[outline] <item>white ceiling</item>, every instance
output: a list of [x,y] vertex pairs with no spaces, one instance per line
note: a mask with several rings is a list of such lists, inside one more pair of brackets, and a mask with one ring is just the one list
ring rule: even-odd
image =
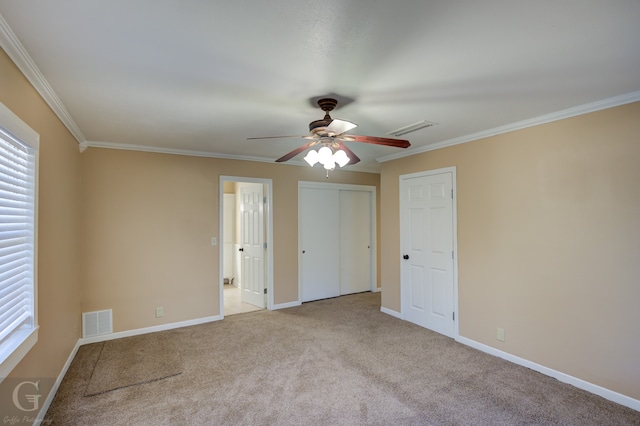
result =
[[[333,93],[354,100],[331,115],[360,124],[352,133],[386,137],[390,131],[423,119],[438,125],[406,135],[413,145],[406,153],[419,152],[566,109],[616,98],[637,100],[640,89],[640,1],[634,0],[489,0],[485,1],[381,0],[238,0],[234,1],[80,0],[0,0],[2,47],[21,60],[40,83],[42,92],[79,141],[91,146],[113,146],[214,156],[273,160],[304,143],[302,139],[246,141],[246,137],[307,134],[308,123],[324,115],[309,99]],[[358,170],[379,170],[377,159],[393,158],[400,149],[351,142],[350,146],[363,160]]]

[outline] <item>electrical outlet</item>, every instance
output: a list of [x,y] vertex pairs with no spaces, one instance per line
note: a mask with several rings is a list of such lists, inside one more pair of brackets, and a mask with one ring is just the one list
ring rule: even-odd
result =
[[497,340],[505,342],[505,330],[501,328],[497,328]]
[[164,313],[163,307],[156,307],[155,314],[157,319],[158,318],[163,317]]

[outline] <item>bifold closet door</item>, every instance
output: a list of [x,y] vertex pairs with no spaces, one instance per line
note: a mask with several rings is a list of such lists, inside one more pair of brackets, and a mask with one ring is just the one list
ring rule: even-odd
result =
[[299,225],[301,258],[301,278],[302,282],[301,297],[301,302],[323,299],[340,295],[339,252],[340,248],[339,227],[339,192],[331,189],[303,188],[299,194],[300,221]]
[[340,190],[339,215],[340,221],[340,295],[371,291],[371,267],[372,263],[371,256],[372,243],[371,238],[371,193],[367,191]]

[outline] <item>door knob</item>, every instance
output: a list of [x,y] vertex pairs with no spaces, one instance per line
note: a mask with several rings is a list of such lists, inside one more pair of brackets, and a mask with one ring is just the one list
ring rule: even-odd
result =
[[409,258],[409,255],[405,254],[404,256],[403,254],[403,259],[406,260],[410,259]]
[[301,252],[304,254],[307,252],[304,250]]
[[243,248],[239,248],[239,251],[243,252],[245,250]]

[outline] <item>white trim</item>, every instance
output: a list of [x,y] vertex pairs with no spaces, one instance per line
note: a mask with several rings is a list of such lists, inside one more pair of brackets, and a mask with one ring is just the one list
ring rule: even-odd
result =
[[376,287],[374,291],[373,289],[373,292],[380,292],[382,291],[382,287]]
[[306,181],[298,181],[298,188],[302,187],[322,189],[352,190],[353,191],[369,191],[375,194],[376,190],[376,186],[370,185],[349,184],[337,183],[322,182]]
[[266,265],[267,310],[273,310],[274,302],[274,270],[273,205],[273,179],[231,176],[221,175],[219,183],[219,235],[218,239],[219,253],[218,259],[219,265],[219,316],[224,319],[224,295],[223,246],[224,225],[223,221],[224,213],[223,209],[224,205],[224,182],[249,183],[258,183],[266,186],[266,194],[263,195],[267,198],[264,213],[267,219],[266,230],[266,241],[267,247],[266,254],[267,258]]
[[0,384],[9,374],[22,360],[30,350],[34,347],[38,340],[38,334],[39,326],[36,324],[34,328],[22,330],[15,332],[15,340],[19,340],[18,345],[13,341],[7,342],[11,344],[2,351],[2,358],[0,364]]
[[461,144],[497,135],[527,128],[597,111],[640,101],[640,90],[622,95],[586,104],[524,120],[493,128],[462,136],[438,142],[413,149],[404,150],[395,154],[390,155],[377,158],[377,161],[381,163],[447,147]]
[[182,149],[164,148],[144,145],[126,144],[107,142],[86,141],[83,145],[83,150],[90,147],[97,148],[124,150],[146,152],[167,154],[214,158],[248,161],[274,163],[274,160],[270,158],[249,156],[244,156],[203,151],[198,151]]
[[[273,158],[240,155],[182,149],[165,148],[145,145],[126,144],[98,141],[84,141],[80,146],[80,152],[84,152],[88,147],[146,152],[190,156],[225,159],[232,160],[262,162],[276,164]],[[380,174],[379,166],[355,166],[349,166],[349,171],[355,171]],[[291,160],[284,163],[278,163],[283,165],[303,167],[309,168],[307,162]]]
[[0,101],[0,123],[2,123],[2,127],[12,133],[16,138],[30,145],[35,150],[39,150],[39,134],[34,130],[12,111]]
[[77,125],[52,88],[13,31],[0,14],[0,45],[36,90],[50,107],[79,143],[85,142],[85,138]]
[[303,304],[299,301],[291,301],[293,302],[289,302],[278,304],[276,304],[272,305],[272,310],[276,310],[289,308],[294,307],[300,306]]
[[377,186],[366,185],[334,183],[305,181],[298,181],[298,282],[298,299],[302,301],[302,294],[303,290],[302,285],[302,254],[300,248],[302,245],[300,229],[300,224],[302,221],[300,204],[300,192],[302,188],[344,190],[369,192],[371,195],[370,202],[371,224],[370,222],[371,242],[371,268],[370,273],[371,281],[369,291],[373,292],[378,291],[377,282],[377,200],[376,196],[377,190]]
[[[453,338],[459,337],[459,311],[458,274],[457,229],[457,170],[456,166],[442,168],[401,175],[399,177],[399,186],[401,191],[402,180],[442,174],[447,173],[452,173],[452,188],[453,192],[452,209],[452,232],[453,244],[452,249],[454,254],[453,259],[453,301],[454,323]],[[403,288],[402,267],[400,280],[401,290],[401,311],[404,313],[405,296],[403,292],[407,290]],[[402,207],[401,198],[398,201],[398,207],[400,211],[400,221],[402,217]],[[400,247],[402,252],[402,245],[403,238],[402,233],[400,233]],[[397,254],[401,257],[402,253]]]
[[[78,340],[75,345],[67,359],[53,386],[43,404],[36,418],[42,421],[46,415],[47,412],[59,388],[61,383],[65,376],[71,364],[75,357],[80,346],[80,340]],[[40,424],[37,420],[33,424]]]
[[483,352],[490,354],[541,373],[558,380],[607,399],[635,410],[640,411],[640,401],[619,393],[575,377],[511,354],[462,336],[458,336],[455,340],[461,343]]
[[395,311],[385,307],[381,307],[380,310],[381,312],[399,319],[404,321],[404,317],[402,313],[400,312]]
[[101,342],[116,339],[169,330],[212,322],[218,321],[222,319],[221,315],[212,316],[178,322],[143,328],[108,334],[87,338],[83,338],[79,339],[79,345],[83,345]]

